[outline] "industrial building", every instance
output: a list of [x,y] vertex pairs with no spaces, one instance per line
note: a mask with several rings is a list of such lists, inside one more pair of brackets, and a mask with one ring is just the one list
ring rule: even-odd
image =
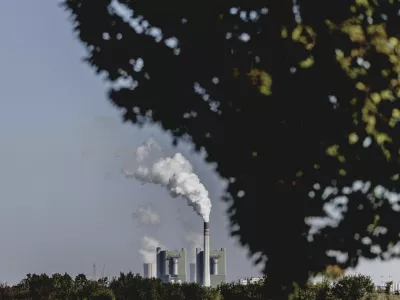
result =
[[[200,248],[196,248],[196,263],[191,263],[189,266],[189,282],[195,282],[203,286],[207,286],[215,287],[222,283],[226,282],[226,249],[216,250],[210,251],[210,233],[209,222],[204,222],[204,251]],[[155,276],[166,283],[178,283],[187,282],[186,273],[186,251],[183,247],[181,250],[163,250],[159,247],[156,248],[156,270],[154,275],[153,264],[144,263],[144,277],[150,278]]]
[[179,283],[187,281],[186,276],[186,249],[182,248],[181,250],[162,250],[159,246],[156,250],[156,263],[157,269],[156,273],[158,278],[167,283]]
[[144,272],[143,270],[144,278],[155,278],[156,276],[155,268],[155,264],[149,263],[145,263],[143,264]]
[[[209,263],[210,277],[210,286],[215,287],[222,283],[226,282],[226,248],[222,248],[219,250],[211,250],[209,256],[209,260],[208,265]],[[204,285],[202,278],[203,278],[204,266],[204,253],[200,248],[196,248],[196,277],[197,281],[195,281],[201,285]]]
[[[196,248],[196,263],[189,263],[189,280],[187,280],[186,271],[186,261],[187,257],[186,253],[186,249],[182,248],[181,250],[163,250],[160,248],[156,248],[156,264],[152,263],[143,263],[143,273],[145,278],[159,278],[166,283],[177,283],[188,282],[197,283],[203,286],[204,260],[204,251],[200,248]],[[209,268],[210,286],[215,287],[220,284],[226,282],[226,248],[222,248],[219,250],[214,250],[210,251]]]
[[238,282],[240,285],[245,285],[254,284],[259,282],[263,280],[263,278],[261,277],[249,277],[251,278],[247,278],[239,279]]
[[196,263],[190,263],[189,268],[189,273],[190,277],[189,280],[191,283],[195,283],[197,282],[197,278],[196,273],[197,273],[196,268]]

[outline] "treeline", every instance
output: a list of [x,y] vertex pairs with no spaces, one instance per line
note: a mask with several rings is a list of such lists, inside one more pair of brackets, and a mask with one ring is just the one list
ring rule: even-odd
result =
[[106,277],[96,281],[88,279],[85,275],[81,274],[73,278],[69,275],[54,274],[51,276],[44,274],[39,275],[33,274],[29,274],[18,284],[11,286],[5,284],[1,284],[0,289],[0,300],[22,299],[25,300],[52,300],[56,299],[69,300],[156,300],[211,300],[234,299],[262,299],[260,298],[242,297],[247,294],[261,297],[262,293],[261,289],[262,285],[254,285],[242,286],[234,284],[227,284],[222,286],[217,289],[200,287],[202,286],[193,283],[175,284],[165,284],[161,280],[153,278],[143,278],[138,274],[128,273],[126,274],[122,273],[117,277],[110,279]]
[[[28,274],[19,284],[12,286],[5,284],[0,284],[0,300],[22,299],[27,300],[49,300],[53,299],[66,300],[162,300],[257,300],[266,299],[264,295],[264,282],[246,285],[242,285],[235,283],[222,284],[217,288],[206,288],[193,283],[175,284],[165,284],[157,279],[150,279],[129,273],[110,279],[102,278],[96,281],[87,279],[82,273],[74,278],[67,274],[55,274],[51,276],[45,275]],[[374,292],[374,285],[369,277],[361,275],[355,276],[345,276],[334,282],[326,280],[316,284],[310,284],[307,288],[297,291],[293,299],[304,300],[344,300],[379,299],[379,294]],[[389,294],[389,288],[385,291]]]

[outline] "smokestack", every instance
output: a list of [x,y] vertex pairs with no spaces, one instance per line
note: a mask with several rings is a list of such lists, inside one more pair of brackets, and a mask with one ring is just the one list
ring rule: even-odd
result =
[[204,256],[203,265],[204,269],[203,276],[203,286],[209,287],[210,285],[210,239],[209,222],[204,222]]

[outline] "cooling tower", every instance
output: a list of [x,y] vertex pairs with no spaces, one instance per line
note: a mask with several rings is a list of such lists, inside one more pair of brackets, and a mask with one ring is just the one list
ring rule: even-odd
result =
[[144,270],[144,278],[152,278],[154,277],[153,270],[153,264],[149,263],[145,263],[143,264]]
[[197,282],[196,277],[196,264],[194,263],[190,263],[190,269],[189,267],[190,273],[190,282],[194,283]]
[[204,222],[204,254],[203,265],[204,269],[203,276],[203,286],[209,287],[210,285],[210,239],[209,222]]
[[198,285],[203,285],[203,278],[204,278],[203,274],[204,270],[203,263],[204,255],[204,251],[201,250],[201,248],[196,248],[196,283],[200,284]]
[[177,276],[178,274],[178,257],[172,257],[170,258],[169,267],[170,268],[169,273],[170,275]]
[[211,257],[210,264],[210,274],[213,275],[218,275],[218,267],[219,259],[216,257]]

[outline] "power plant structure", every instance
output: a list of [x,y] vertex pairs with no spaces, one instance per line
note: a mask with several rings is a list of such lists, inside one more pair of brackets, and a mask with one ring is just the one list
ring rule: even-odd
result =
[[206,263],[210,261],[210,235],[209,222],[204,222],[204,255],[203,253],[204,261],[203,259],[204,263],[203,268],[199,268],[199,265],[197,264],[198,269],[203,269],[204,271],[202,278],[203,278],[203,284],[201,285],[208,287],[210,286],[210,263]]
[[154,278],[156,277],[155,270],[155,265],[151,263],[144,263],[143,266],[144,270],[143,273],[145,278]]
[[[226,282],[226,248],[222,248],[219,250],[214,250],[210,251],[208,257],[209,257],[208,264],[207,262],[209,272],[208,274],[209,282],[208,286],[215,287],[222,283]],[[196,271],[197,282],[201,285],[206,286],[204,283],[203,278],[207,278],[204,275],[205,266],[204,259],[205,255],[201,248],[196,248],[196,267],[197,273]]]
[[162,250],[159,246],[156,250],[156,254],[157,278],[160,278],[163,282],[170,283],[177,283],[186,282],[186,249],[182,248],[181,250]]
[[196,263],[190,263],[189,268],[189,274],[190,276],[189,281],[192,283],[196,283],[197,281],[197,275],[196,277],[197,272],[196,267]]
[[[226,249],[214,250],[210,251],[210,231],[208,222],[204,222],[204,250],[197,248],[195,253],[196,263],[190,263],[189,268],[189,282],[197,283],[203,286],[211,287],[215,287],[222,283],[226,282]],[[178,283],[187,282],[186,271],[186,249],[182,248],[181,250],[164,250],[157,246],[156,251],[156,270],[154,273],[154,264],[147,263],[143,265],[144,269],[144,277],[149,278],[156,277],[167,283]]]

